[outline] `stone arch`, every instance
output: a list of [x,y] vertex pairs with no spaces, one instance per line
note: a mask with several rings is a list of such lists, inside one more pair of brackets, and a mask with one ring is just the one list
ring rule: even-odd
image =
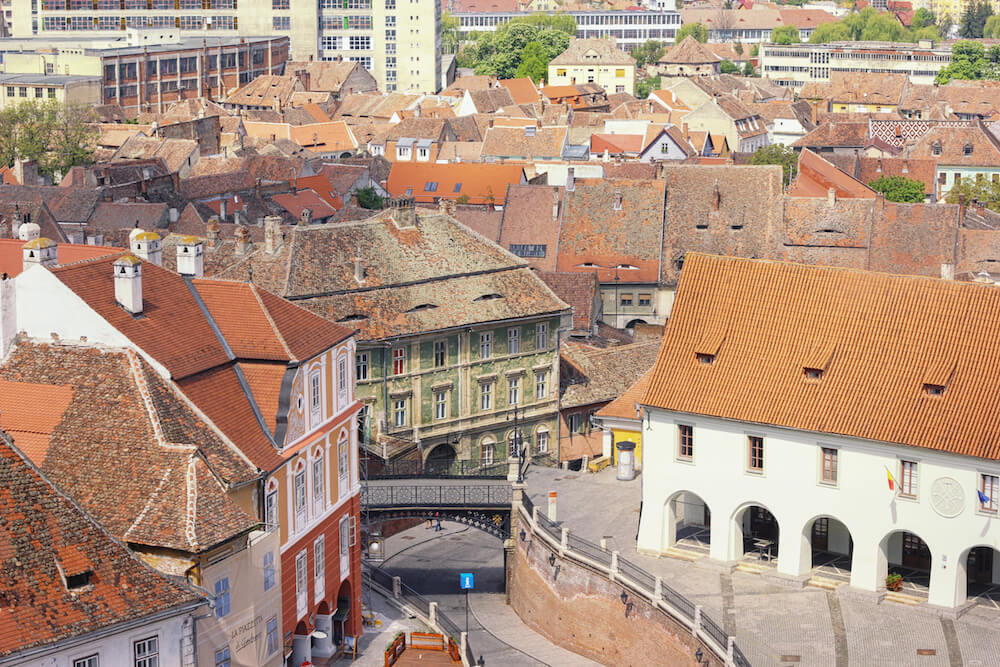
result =
[[971,546],[962,551],[957,561],[956,574],[957,578],[955,599],[958,605],[970,597],[977,597],[1000,583],[1000,552],[992,544],[980,543]]
[[[742,560],[747,553],[756,552],[773,560],[778,556],[778,545],[780,534],[780,525],[777,518],[765,504],[755,501],[749,501],[740,504],[731,514],[729,521],[730,525],[729,560]],[[772,543],[764,547],[758,541],[766,541]]]
[[801,532],[802,563],[809,563],[811,567],[827,566],[850,572],[853,558],[853,535],[845,522],[830,513],[819,513],[804,522]]
[[624,328],[629,329],[633,329],[638,324],[647,324],[646,320],[639,318],[629,321]]
[[427,454],[424,463],[424,470],[425,474],[444,474],[448,472],[457,459],[457,453],[453,446],[447,442],[443,442],[432,447]]
[[711,511],[709,506],[699,494],[689,490],[678,490],[667,498],[664,505],[661,550],[665,551],[675,546],[679,539],[694,541],[698,545],[702,544],[706,546],[710,544]]
[[916,588],[925,587],[929,590],[931,573],[933,562],[933,551],[917,532],[896,527],[883,536],[879,543],[876,568],[879,585],[884,586],[886,576],[891,572],[897,572],[903,576],[904,586]]

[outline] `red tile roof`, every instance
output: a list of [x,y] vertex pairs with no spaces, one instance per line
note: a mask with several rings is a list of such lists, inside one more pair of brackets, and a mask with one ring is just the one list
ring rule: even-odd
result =
[[270,196],[272,200],[280,205],[296,219],[301,218],[303,211],[309,208],[312,220],[323,220],[333,215],[337,211],[331,206],[313,190],[298,190],[297,192]]
[[411,196],[418,202],[432,202],[439,198],[457,199],[463,195],[467,196],[469,204],[486,204],[491,202],[503,206],[508,186],[524,182],[524,167],[520,164],[474,164],[462,163],[450,164],[394,162],[387,183],[387,189],[393,197]]
[[800,153],[798,174],[795,181],[786,193],[790,196],[801,197],[826,197],[832,188],[837,198],[876,198],[876,193],[863,183],[853,178],[815,153],[805,148]]
[[296,178],[295,187],[299,189],[308,189],[312,191],[335,211],[339,211],[344,205],[344,203],[334,188],[328,177],[322,174],[318,174],[313,176]]
[[[192,590],[167,578],[144,564],[54,486],[0,435],[0,516],[5,517],[0,532],[0,597],[4,605],[0,615],[0,657],[16,656],[20,651],[107,630],[162,613],[193,611],[204,600]],[[59,566],[67,573],[93,572],[89,586],[71,592],[66,588]]]
[[[1000,293],[995,286],[759,260],[750,260],[688,253],[660,353],[643,404],[668,410],[931,449],[994,460],[1000,459],[1000,397],[989,389],[1000,383],[1000,368],[995,341],[1000,322]],[[700,363],[695,353],[710,336],[717,353],[713,364]],[[820,380],[808,380],[805,367],[823,369]],[[930,395],[924,388],[929,384],[945,387],[941,395]],[[767,327],[760,325],[766,312]]]
[[525,77],[515,79],[499,80],[497,83],[509,91],[514,103],[519,105],[524,104],[533,104],[539,102],[540,98],[539,92],[535,85],[530,78]]
[[0,380],[0,427],[13,437],[19,448],[32,460],[42,464],[47,454],[51,436],[63,418],[63,414],[72,400],[73,390],[70,385],[54,385]]
[[[65,265],[81,261],[119,253],[120,249],[110,247],[60,243],[57,249],[57,258],[60,264]],[[23,256],[22,249],[25,242],[18,239],[0,239],[0,273],[5,273],[12,277],[17,275],[23,270]]]

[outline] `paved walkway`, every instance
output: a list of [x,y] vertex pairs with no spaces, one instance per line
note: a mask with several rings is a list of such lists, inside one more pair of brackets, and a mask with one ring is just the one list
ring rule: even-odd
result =
[[532,466],[526,480],[532,501],[545,513],[548,491],[558,491],[557,518],[572,532],[594,542],[606,537],[608,548],[620,550],[621,556],[654,574],[662,576],[665,583],[693,601],[737,639],[742,650],[754,666],[775,665],[897,666],[902,665],[983,666],[1000,664],[1000,609],[978,605],[954,621],[927,614],[916,607],[888,602],[878,605],[842,597],[820,588],[791,589],[769,583],[758,575],[738,570],[731,573],[704,568],[688,560],[642,556],[635,551],[642,483],[656,483],[639,477],[631,482],[618,482],[612,468],[593,474]]

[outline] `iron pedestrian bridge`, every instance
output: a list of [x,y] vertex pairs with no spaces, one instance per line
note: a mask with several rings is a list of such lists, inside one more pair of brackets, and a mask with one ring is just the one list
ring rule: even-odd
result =
[[480,529],[503,540],[509,538],[513,494],[511,483],[507,480],[508,464],[483,466],[478,462],[454,461],[446,466],[423,466],[416,462],[394,462],[392,466],[370,473],[361,490],[361,504],[368,523],[373,524],[395,519],[409,518],[452,521]]

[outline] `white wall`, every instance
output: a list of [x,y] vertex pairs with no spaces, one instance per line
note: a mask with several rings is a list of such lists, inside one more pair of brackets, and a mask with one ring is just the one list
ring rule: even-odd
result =
[[[186,633],[190,638],[190,620],[186,628],[185,621],[193,615],[185,613],[153,623],[146,624],[93,641],[80,644],[70,648],[54,652],[42,658],[20,662],[15,664],[37,667],[72,667],[74,660],[98,654],[100,665],[133,665],[133,642],[156,635],[159,640],[159,666],[164,667],[179,667],[189,663],[182,658],[181,642]],[[197,611],[204,613],[206,606]]]
[[[996,547],[1000,534],[1000,517],[981,512],[976,495],[980,473],[1000,475],[1000,462],[952,455],[933,450],[899,446],[704,417],[681,415],[653,409],[643,437],[645,475],[662,483],[643,485],[643,507],[638,540],[639,551],[661,553],[672,543],[671,526],[665,509],[669,500],[679,491],[692,491],[707,503],[712,513],[710,556],[725,562],[742,557],[742,539],[735,523],[747,506],[762,505],[775,516],[780,526],[778,572],[795,576],[807,573],[811,566],[810,536],[813,519],[824,516],[836,519],[848,527],[855,546],[850,585],[873,592],[883,586],[888,560],[899,563],[899,536],[886,540],[894,531],[909,531],[923,539],[932,553],[930,603],[950,607],[965,601],[965,560],[972,546]],[[886,466],[898,480],[899,459],[918,461],[918,494],[915,500],[901,498],[887,488]],[[941,479],[951,479],[963,497],[956,516],[946,517],[932,505],[932,486]],[[763,475],[746,472],[748,434],[765,437],[765,463]],[[839,479],[836,487],[821,483],[821,445],[839,449]],[[692,463],[676,460],[678,423],[694,426],[694,454]],[[844,542],[845,535],[831,536],[831,547]]]

